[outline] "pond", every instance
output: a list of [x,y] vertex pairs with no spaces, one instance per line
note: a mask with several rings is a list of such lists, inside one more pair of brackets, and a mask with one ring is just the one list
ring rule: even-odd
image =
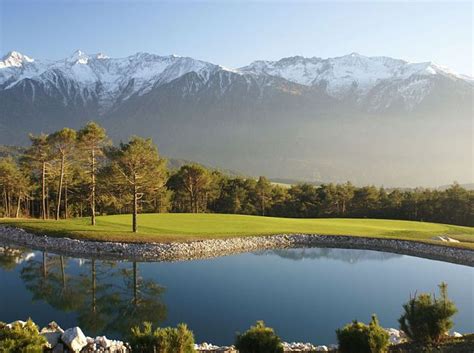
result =
[[242,332],[257,320],[263,320],[285,340],[329,344],[336,342],[335,329],[354,319],[369,322],[371,313],[377,313],[383,327],[396,327],[404,302],[417,291],[437,292],[437,285],[443,281],[447,282],[450,296],[458,306],[459,312],[455,318],[455,330],[459,332],[474,332],[474,268],[437,261],[373,251],[318,248],[277,250],[242,254],[211,259],[169,263],[163,262],[140,263],[93,260],[64,257],[52,254],[3,246],[0,250],[0,321],[11,321],[30,317],[41,326],[55,319],[64,329],[78,324],[90,337],[101,333],[114,338],[123,338],[129,331],[130,326],[146,320],[164,326],[185,322],[195,333],[196,341],[223,344],[233,344],[236,332]]

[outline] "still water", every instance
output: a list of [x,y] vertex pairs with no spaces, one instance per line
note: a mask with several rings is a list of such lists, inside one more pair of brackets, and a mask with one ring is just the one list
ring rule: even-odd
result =
[[168,263],[139,263],[78,259],[22,249],[0,247],[0,321],[8,322],[30,317],[41,326],[55,319],[64,329],[78,324],[90,337],[100,333],[115,338],[120,338],[127,334],[130,326],[146,320],[164,326],[185,322],[195,333],[196,341],[223,344],[233,344],[236,332],[242,332],[257,320],[263,320],[286,341],[307,341],[319,344],[336,343],[335,329],[354,319],[369,322],[371,313],[377,313],[383,327],[396,327],[403,303],[415,292],[436,292],[440,281],[447,282],[450,296],[458,306],[459,312],[455,318],[455,330],[459,332],[474,332],[474,268],[437,261],[373,251],[336,249],[293,249],[241,254],[213,259]]

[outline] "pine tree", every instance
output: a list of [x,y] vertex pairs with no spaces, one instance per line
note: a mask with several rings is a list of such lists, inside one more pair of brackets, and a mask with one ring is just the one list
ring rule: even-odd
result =
[[132,231],[137,233],[138,229],[137,224],[138,202],[146,192],[150,193],[164,186],[166,171],[165,160],[160,158],[156,147],[153,143],[151,139],[145,139],[138,137],[132,137],[130,141],[126,144],[122,143],[118,149],[113,149],[108,153],[112,161],[112,169],[116,175],[116,179],[120,184],[125,185],[132,197],[132,207],[133,211],[132,216]]
[[[76,131],[72,129],[68,128],[64,128],[48,136],[47,140],[51,147],[52,153],[59,158],[60,167],[59,168],[59,182],[57,196],[56,213],[55,217],[57,221],[60,217],[61,201],[62,192],[64,184],[64,178],[67,171],[68,166],[72,159],[73,153],[75,149],[76,143]],[[65,215],[67,218],[67,208],[65,211]],[[67,199],[65,203],[67,205]]]
[[27,161],[31,169],[35,172],[37,171],[41,176],[41,196],[42,200],[41,207],[41,215],[42,219],[47,219],[47,210],[46,201],[47,197],[46,190],[46,179],[50,166],[51,154],[51,150],[50,146],[48,142],[48,136],[44,134],[41,134],[37,136],[30,134],[29,137],[32,144],[30,148],[26,151],[24,159]]
[[105,129],[93,122],[89,122],[85,127],[78,131],[78,145],[80,150],[86,155],[86,159],[88,163],[90,178],[90,192],[89,199],[90,203],[91,221],[92,226],[96,224],[96,179],[98,167],[98,159],[104,155],[104,148],[111,143],[110,142],[107,137]]

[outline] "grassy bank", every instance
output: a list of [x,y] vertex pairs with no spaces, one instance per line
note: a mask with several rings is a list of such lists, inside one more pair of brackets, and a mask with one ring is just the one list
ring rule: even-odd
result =
[[447,235],[462,242],[448,245],[470,248],[474,249],[474,228],[432,223],[391,220],[363,219],[300,219],[265,217],[238,215],[206,214],[142,214],[138,216],[139,232],[135,234],[130,231],[131,215],[99,216],[95,227],[89,226],[89,218],[78,218],[58,221],[50,220],[45,221],[30,219],[0,219],[0,224],[10,225],[20,227],[32,232],[57,236],[66,236],[79,239],[138,242],[145,242],[154,241],[158,242],[181,241],[242,236],[300,233],[361,236],[413,240],[438,243],[430,238],[439,235]]

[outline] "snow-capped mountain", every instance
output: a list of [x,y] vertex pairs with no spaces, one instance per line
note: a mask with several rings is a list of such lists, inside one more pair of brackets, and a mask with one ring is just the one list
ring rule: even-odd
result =
[[284,58],[278,61],[256,61],[245,67],[239,69],[240,72],[261,75],[268,75],[280,77],[292,82],[307,86],[322,86],[330,96],[341,99],[353,94],[360,103],[369,95],[374,94],[373,90],[387,90],[386,86],[395,86],[399,87],[399,92],[393,92],[388,104],[379,103],[372,106],[372,110],[389,107],[391,101],[401,98],[405,103],[407,109],[411,110],[429,93],[432,87],[431,79],[441,77],[454,81],[458,80],[466,82],[472,82],[472,78],[457,74],[449,69],[430,62],[418,63],[410,63],[403,60],[386,57],[367,57],[356,53],[352,53],[346,56],[324,59],[315,57],[311,58],[306,58],[299,56]]
[[[125,139],[132,134],[154,137],[163,152],[167,155],[254,174],[297,179],[354,181],[400,185],[426,184],[425,179],[437,185],[458,181],[472,181],[470,166],[473,157],[465,152],[471,150],[474,89],[473,79],[432,63],[412,63],[387,57],[368,57],[353,53],[345,56],[325,59],[318,58],[290,57],[275,61],[256,61],[245,67],[234,69],[187,57],[139,53],[123,58],[111,58],[103,54],[89,54],[78,51],[61,60],[40,60],[12,51],[0,60],[0,144],[27,143],[27,133],[47,132],[67,126],[76,128],[91,120],[101,122],[114,139]],[[413,157],[424,155],[425,165]],[[389,166],[383,163],[387,154],[392,162]],[[413,180],[410,175],[420,175],[420,182]]]
[[[387,57],[368,57],[353,53],[345,56],[325,59],[296,56],[282,59],[278,61],[256,61],[245,67],[234,70],[191,58],[172,55],[168,56],[161,56],[145,53],[138,53],[125,58],[110,58],[102,53],[89,55],[79,50],[64,59],[55,61],[49,60],[35,60],[16,51],[10,52],[0,62],[0,89],[7,90],[13,88],[26,80],[34,81],[42,84],[47,91],[61,94],[65,102],[73,98],[80,98],[85,102],[96,99],[103,113],[116,104],[129,98],[135,94],[142,95],[150,92],[153,88],[170,82],[192,72],[196,74],[201,86],[205,85],[213,74],[222,71],[236,75],[253,76],[257,79],[263,77],[277,77],[307,87],[321,87],[329,96],[339,99],[344,99],[350,96],[363,103],[368,96],[375,96],[375,101],[370,108],[374,110],[390,107],[392,101],[402,98],[407,109],[413,109],[432,89],[432,79],[442,77],[453,81],[458,80],[472,84],[472,79],[455,73],[448,69],[430,62],[424,63],[412,63]],[[378,93],[389,90],[391,86],[397,88],[388,101],[384,101]]]
[[[124,58],[110,58],[102,53],[90,55],[78,50],[70,56],[62,60],[53,61],[47,60],[38,61],[20,53],[14,51],[6,55],[0,62],[0,86],[6,91],[27,80],[39,82],[49,91],[59,90],[66,102],[76,94],[84,101],[97,99],[100,107],[105,111],[119,101],[124,100],[135,94],[142,95],[150,91],[154,86],[170,82],[190,72],[194,72],[201,78],[206,81],[213,72],[225,69],[216,65],[187,57],[171,56],[161,56],[145,53],[140,53]],[[59,88],[60,84],[66,82],[64,89]]]

